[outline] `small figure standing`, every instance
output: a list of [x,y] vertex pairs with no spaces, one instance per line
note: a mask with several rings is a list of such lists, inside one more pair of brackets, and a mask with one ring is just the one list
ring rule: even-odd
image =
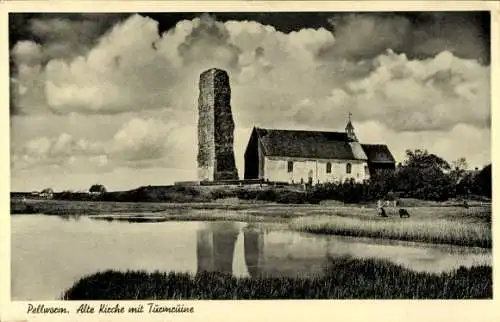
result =
[[387,217],[385,210],[383,206],[383,204],[382,200],[378,200],[377,203],[377,207],[379,215],[383,217]]

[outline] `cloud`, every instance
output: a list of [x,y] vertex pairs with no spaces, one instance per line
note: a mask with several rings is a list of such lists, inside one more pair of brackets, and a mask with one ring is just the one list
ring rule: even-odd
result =
[[11,161],[13,169],[22,169],[32,167],[46,166],[52,164],[61,165],[68,162],[73,163],[76,158],[81,158],[86,159],[103,154],[105,150],[103,145],[97,142],[89,142],[84,139],[76,139],[71,135],[67,133],[63,133],[58,136],[50,137],[40,137],[26,141],[23,145],[14,147],[11,152]]
[[157,159],[169,154],[169,145],[169,136],[175,125],[173,124],[166,124],[158,120],[135,118],[125,124],[114,136],[109,146],[108,151],[112,158],[116,158],[128,161],[136,161],[146,159]]
[[129,14],[107,14],[93,13],[91,14],[81,14],[41,15],[37,18],[33,18],[26,22],[28,31],[36,38],[43,48],[43,60],[47,62],[53,59],[70,59],[87,53],[89,49],[95,45],[95,41],[110,27],[128,15]]
[[490,68],[481,66],[477,61],[459,59],[448,52],[442,52],[434,58],[421,61],[407,59],[404,54],[397,55],[390,51],[375,60],[375,69],[364,79],[347,83],[346,88],[347,93],[340,95],[342,102],[339,106],[355,111],[358,120],[376,120],[398,131],[447,130],[459,123],[464,123],[479,127],[490,127],[490,104],[489,97],[490,93],[489,80]]
[[431,59],[423,60],[410,60],[403,54],[398,55],[391,51],[374,58],[372,65],[372,71],[362,78],[352,80],[334,87],[329,95],[308,97],[297,102],[284,112],[287,118],[307,127],[333,127],[339,129],[345,124],[345,116],[352,111],[356,121],[376,121],[396,131],[445,131],[460,123],[468,124],[481,128],[490,128],[490,106],[489,67],[482,66],[476,61],[460,59],[448,52],[444,52]]
[[483,64],[489,64],[489,31],[485,29],[484,24],[488,24],[489,15],[475,16],[468,12],[433,12],[407,13],[371,13],[337,14],[332,16],[329,21],[333,28],[336,39],[336,45],[323,52],[323,57],[332,59],[342,57],[350,60],[371,59],[390,49],[397,53],[404,53],[411,59],[424,59],[435,56],[444,51],[452,52],[455,56],[466,59],[476,59]]
[[[108,33],[101,37],[97,45],[84,56],[80,56],[68,62],[61,59],[55,59],[50,61],[39,78],[44,79],[46,100],[49,108],[58,113],[67,113],[73,111],[92,113],[117,113],[125,111],[133,111],[139,108],[161,108],[173,106],[179,109],[185,108],[187,104],[192,104],[196,95],[196,81],[200,72],[207,68],[214,66],[227,69],[234,80],[242,79],[257,85],[262,73],[270,72],[269,82],[283,81],[292,75],[288,71],[294,65],[303,65],[303,71],[310,66],[314,68],[314,56],[324,45],[333,42],[333,35],[324,29],[316,30],[305,30],[288,34],[281,33],[268,26],[263,26],[259,29],[261,41],[257,41],[252,45],[241,40],[253,32],[244,21],[238,35],[235,26],[239,22],[220,23],[206,16],[188,21],[181,21],[172,29],[160,36],[158,32],[157,21],[136,15],[110,29]],[[275,63],[284,60],[284,67],[274,72],[270,71]]]
[[12,50],[12,55],[14,60],[16,64],[23,66],[28,66],[39,65],[42,59],[42,46],[32,41],[21,41],[16,44]]
[[[20,145],[12,147],[12,166],[16,169],[22,169],[27,167],[54,164],[65,164],[68,168],[75,169],[82,167],[86,169],[90,166],[104,167],[108,168],[122,166],[137,168],[147,166],[152,164],[184,168],[186,163],[190,167],[194,159],[193,153],[186,148],[186,143],[193,147],[196,143],[194,134],[189,135],[184,128],[179,128],[176,122],[165,122],[155,119],[144,119],[137,116],[122,124],[120,128],[110,137],[105,137],[95,140],[89,140],[85,138],[78,138],[66,133],[50,137],[39,137],[31,139]],[[178,139],[176,136],[188,138],[189,142]],[[189,132],[194,132],[194,128],[189,128]],[[187,152],[189,160],[185,157]]]
[[413,44],[411,50],[413,57],[423,57],[434,56],[443,51],[451,51],[455,56],[467,59],[476,59],[483,64],[489,64],[490,59],[489,42],[489,36],[486,32],[484,25],[489,25],[490,15],[480,17],[481,24],[469,18],[466,12],[453,13],[449,12],[430,12],[425,15],[426,21],[413,30]]
[[406,18],[402,16],[388,15],[362,14],[347,14],[349,15],[335,16],[329,20],[335,31],[336,41],[335,46],[329,51],[323,54],[326,56],[330,55],[344,57],[353,60],[372,58],[382,53],[388,49],[399,51],[407,47],[411,39],[412,26],[410,21]]
[[490,130],[486,128],[479,128],[465,124],[458,124],[446,131],[413,131],[397,132],[389,126],[386,126],[374,121],[358,122],[356,126],[358,138],[364,142],[376,144],[384,141],[389,147],[394,156],[398,162],[402,162],[405,158],[405,153],[406,149],[426,149],[431,153],[435,153],[450,162],[462,157],[467,159],[470,166],[481,168],[491,162],[490,148],[491,144]]

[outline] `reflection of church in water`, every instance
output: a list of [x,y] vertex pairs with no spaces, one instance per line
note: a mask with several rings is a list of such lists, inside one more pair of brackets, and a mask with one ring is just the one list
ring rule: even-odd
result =
[[326,263],[326,253],[318,250],[325,248],[320,246],[315,242],[304,242],[304,240],[297,240],[297,236],[285,231],[266,231],[255,227],[253,228],[240,223],[228,222],[214,222],[207,224],[197,232],[197,272],[206,271],[214,271],[231,274],[238,276],[245,276],[256,277],[261,275],[274,276],[284,276],[307,275],[311,273],[321,273]]

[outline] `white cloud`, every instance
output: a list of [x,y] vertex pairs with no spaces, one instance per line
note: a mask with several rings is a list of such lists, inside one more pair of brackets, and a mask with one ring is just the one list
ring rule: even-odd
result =
[[169,149],[170,133],[176,124],[166,124],[158,120],[150,119],[144,119],[134,118],[125,124],[114,136],[108,147],[108,152],[112,157],[130,161],[148,159],[158,159],[170,153]]
[[42,56],[42,49],[41,45],[31,41],[21,41],[16,44],[12,50],[12,55],[17,65],[37,65],[41,62]]

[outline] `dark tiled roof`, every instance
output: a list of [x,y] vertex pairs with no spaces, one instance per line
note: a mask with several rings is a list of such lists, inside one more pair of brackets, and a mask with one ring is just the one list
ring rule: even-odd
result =
[[298,157],[307,158],[329,159],[366,160],[367,158],[361,146],[358,142],[349,142],[346,132],[300,131],[302,130],[284,130],[255,128],[255,130],[261,141],[263,146],[264,154],[268,156]]
[[395,160],[389,149],[387,145],[377,144],[362,144],[362,147],[364,151],[368,158],[369,162],[378,163],[395,163]]

